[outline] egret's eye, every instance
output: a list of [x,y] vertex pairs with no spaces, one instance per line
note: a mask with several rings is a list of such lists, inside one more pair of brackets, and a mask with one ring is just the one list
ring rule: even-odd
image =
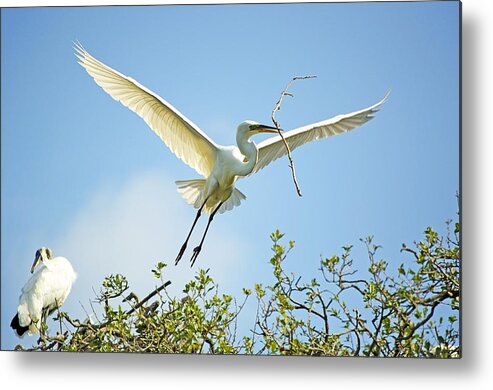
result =
[[260,126],[259,124],[253,124],[255,125],[250,125],[250,129],[251,131],[254,130],[258,129]]

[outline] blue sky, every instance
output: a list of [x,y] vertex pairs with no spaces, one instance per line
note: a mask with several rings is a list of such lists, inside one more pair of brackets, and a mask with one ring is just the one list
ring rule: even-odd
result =
[[[355,244],[355,268],[368,268],[360,238],[372,234],[383,247],[382,254],[395,268],[406,258],[398,252],[402,242],[412,243],[428,225],[443,231],[444,220],[455,217],[457,206],[455,195],[459,185],[458,2],[399,3],[190,6],[2,9],[1,238],[2,348],[11,348],[18,343],[8,326],[16,308],[18,295],[27,278],[36,248],[48,246],[71,261],[79,276],[64,309],[81,317],[106,274],[124,272],[136,292],[142,296],[154,286],[150,270],[159,259],[172,264],[196,212],[177,194],[173,180],[197,178],[197,174],[174,156],[139,117],[106,95],[76,62],[71,42],[78,39],[92,55],[159,94],[191,119],[219,144],[234,144],[236,126],[246,118],[269,124],[272,108],[288,80],[295,75],[316,74],[318,79],[299,82],[293,86],[294,99],[287,99],[277,117],[285,130],[366,107],[378,101],[391,88],[392,95],[373,121],[350,133],[307,145],[292,153],[304,197],[296,196],[286,159],[280,160],[236,185],[248,198],[240,207],[216,218],[196,266],[208,268],[223,289],[239,297],[241,288],[270,280],[270,232],[278,228],[297,244],[286,264],[289,270],[310,278],[315,275],[320,257],[339,253],[342,245]],[[179,267],[170,266],[169,274],[176,294],[195,271],[187,266],[188,252]],[[197,241],[204,226],[203,220],[189,247]],[[27,336],[22,342],[28,347],[36,340]]]

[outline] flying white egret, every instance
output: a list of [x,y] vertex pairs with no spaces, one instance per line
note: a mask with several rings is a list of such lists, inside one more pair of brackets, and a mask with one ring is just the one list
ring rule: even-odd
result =
[[[209,220],[199,245],[194,249],[190,264],[193,265],[200,251],[211,222],[217,212],[222,213],[239,205],[247,197],[234,187],[237,179],[259,171],[273,161],[287,154],[286,148],[279,134],[256,145],[249,137],[261,133],[278,133],[274,127],[263,125],[251,120],[244,121],[238,126],[236,136],[237,146],[219,146],[196,125],[165,100],[133,79],[122,74],[99,61],[89,54],[78,42],[74,48],[79,62],[100,87],[112,97],[139,115],[170,149],[178,157],[205,178],[201,179],[175,181],[180,193],[187,202],[195,207],[198,211],[187,237],[176,258],[175,265],[179,262],[187,246],[188,241],[202,211],[209,213]],[[308,142],[347,132],[369,121],[388,97],[388,93],[381,101],[365,109],[298,128],[284,133],[284,137],[292,150]]]
[[64,303],[76,278],[76,275],[70,262],[64,257],[54,257],[52,252],[49,248],[43,247],[36,251],[35,259],[31,269],[32,276],[22,289],[16,314],[12,320],[10,325],[21,338],[26,332],[30,335],[39,333],[41,327],[41,323],[45,322],[46,318]]

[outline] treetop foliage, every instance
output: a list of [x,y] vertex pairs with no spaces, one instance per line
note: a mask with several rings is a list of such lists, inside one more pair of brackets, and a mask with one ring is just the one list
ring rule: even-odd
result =
[[[258,284],[244,289],[241,298],[222,293],[207,270],[200,269],[192,280],[185,284],[182,297],[170,296],[167,289],[171,282],[165,280],[167,265],[160,261],[152,271],[158,285],[142,301],[133,293],[128,293],[130,285],[126,277],[118,274],[106,277],[94,303],[100,306],[102,313],[97,321],[72,319],[66,312],[58,311],[55,319],[61,324],[56,335],[49,335],[45,325],[37,344],[30,350],[178,353],[346,356],[459,358],[460,354],[459,310],[460,306],[460,273],[459,224],[447,221],[447,234],[443,237],[430,227],[425,230],[422,239],[410,245],[402,244],[401,252],[407,261],[391,269],[388,262],[378,256],[380,248],[371,236],[361,240],[367,253],[368,267],[367,272],[360,272],[353,267],[352,246],[344,246],[340,254],[321,259],[317,278],[303,281],[303,276],[287,272],[284,266],[285,260],[295,246],[294,241],[287,241],[281,231],[271,233],[272,251],[270,261],[274,283],[267,285]],[[244,318],[246,304],[255,304],[255,318]],[[238,329],[241,320],[253,325],[247,334],[240,334]]]

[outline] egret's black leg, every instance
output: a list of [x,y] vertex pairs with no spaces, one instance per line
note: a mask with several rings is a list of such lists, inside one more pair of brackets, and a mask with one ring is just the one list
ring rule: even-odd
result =
[[198,246],[194,248],[192,257],[191,258],[191,266],[192,268],[200,252],[207,233],[210,225],[215,215],[223,204],[223,202],[221,202],[216,209],[212,212],[210,216],[204,233],[199,245]]
[[175,260],[175,264],[176,266],[182,257],[185,251],[190,237],[197,222],[201,215],[202,210],[207,201],[206,199],[198,211],[196,215],[195,219],[189,232],[185,241],[180,250],[180,251]]

